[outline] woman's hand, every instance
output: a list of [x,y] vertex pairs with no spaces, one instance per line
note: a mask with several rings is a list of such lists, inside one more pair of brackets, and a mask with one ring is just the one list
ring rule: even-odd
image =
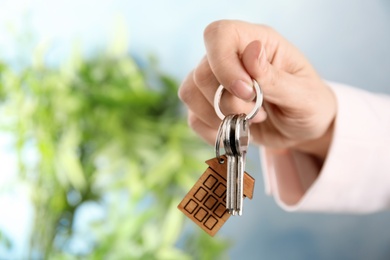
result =
[[209,143],[214,143],[219,125],[221,121],[216,115],[213,105],[213,99],[217,88],[221,83],[228,91],[223,96],[221,102],[221,109],[225,114],[238,113],[248,113],[254,105],[255,92],[253,87],[251,78],[256,79],[262,89],[264,96],[263,108],[251,122],[251,135],[254,142],[272,149],[295,149],[315,155],[321,159],[325,158],[331,139],[337,104],[333,93],[305,58],[294,46],[272,29],[266,26],[237,21],[229,21],[225,20],[212,23],[204,30],[204,37],[206,48],[206,54],[198,66],[187,76],[179,90],[179,96],[189,109],[188,118],[189,124],[194,130],[198,134]]

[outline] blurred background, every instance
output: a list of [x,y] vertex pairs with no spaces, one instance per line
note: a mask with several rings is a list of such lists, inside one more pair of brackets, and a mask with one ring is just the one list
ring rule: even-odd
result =
[[349,84],[375,92],[390,92],[390,2],[386,0],[337,0],[211,1],[202,0],[191,2],[174,0],[158,1],[14,1],[1,0],[0,8],[0,259],[73,259],[77,257],[103,259],[390,259],[390,233],[388,229],[390,214],[386,212],[367,215],[352,215],[284,212],[265,194],[257,149],[252,146],[246,169],[256,180],[254,200],[245,200],[245,214],[239,218],[230,218],[215,238],[208,237],[176,209],[177,204],[206,168],[203,162],[213,156],[213,148],[206,145],[186,127],[185,113],[176,95],[178,85],[204,54],[202,32],[210,22],[220,19],[238,19],[272,26],[299,48],[308,58],[325,79]]

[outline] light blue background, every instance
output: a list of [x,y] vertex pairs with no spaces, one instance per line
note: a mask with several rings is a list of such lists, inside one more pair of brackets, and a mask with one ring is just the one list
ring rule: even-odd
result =
[[[346,83],[373,91],[390,92],[390,2],[386,0],[317,0],[281,0],[263,1],[203,0],[191,1],[177,0],[155,1],[148,0],[128,1],[47,1],[0,1],[0,56],[12,61],[19,55],[8,31],[20,32],[24,25],[34,33],[37,42],[51,42],[47,58],[49,62],[55,63],[67,57],[74,41],[78,40],[87,56],[107,44],[111,38],[116,17],[121,17],[130,35],[130,52],[142,59],[153,53],[158,57],[162,69],[180,80],[197,64],[204,52],[202,34],[206,25],[217,19],[238,19],[271,25],[303,51],[325,79]],[[234,239],[235,243],[229,252],[232,259],[390,259],[390,212],[361,216],[284,212],[276,206],[272,198],[265,196],[257,151],[253,147],[248,162],[248,170],[256,179],[255,198],[251,201],[245,200],[245,216],[230,219],[221,230],[221,235]],[[23,234],[28,226],[27,217],[31,212],[25,199],[12,191],[0,199],[0,226],[9,231],[18,242],[14,253],[18,256],[23,249]],[[6,152],[6,138],[1,136],[0,173],[0,187],[12,180],[13,160]]]

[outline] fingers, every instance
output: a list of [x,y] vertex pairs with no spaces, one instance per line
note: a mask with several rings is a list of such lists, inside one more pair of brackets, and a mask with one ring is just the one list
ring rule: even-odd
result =
[[218,81],[213,73],[211,69],[206,55],[201,61],[197,68],[195,70],[193,74],[193,79],[194,83],[199,89],[211,105],[212,103],[213,105],[213,101],[215,93],[219,85],[220,85]]
[[214,128],[209,126],[196,116],[196,114],[191,111],[189,111],[188,116],[188,123],[191,128],[203,139],[210,145],[214,145],[217,134],[217,132],[218,128]]
[[[248,101],[253,99],[255,95],[251,79],[241,63],[240,56],[246,45],[244,38],[240,35],[241,23],[229,21],[219,21],[211,24],[205,29],[204,36],[205,44],[207,52],[207,57],[212,71],[218,81],[228,90],[233,94],[240,98]],[[248,23],[246,26],[250,27]]]
[[229,92],[244,100],[251,101],[255,96],[255,92],[253,88],[251,78],[255,78],[264,89],[266,99],[276,104],[282,104],[287,101],[291,102],[295,100],[293,91],[296,91],[300,84],[296,79],[295,75],[303,76],[309,74],[313,74],[313,70],[304,57],[298,50],[272,29],[265,26],[236,21],[228,21],[224,20],[215,22],[209,25],[205,30],[204,37],[209,67],[215,76],[216,80],[222,84]]
[[[256,79],[262,89],[267,113],[262,108],[250,122],[255,142],[275,147],[289,147],[306,138],[313,135],[313,130],[320,129],[314,132],[319,133],[328,126],[328,121],[324,122],[324,116],[318,114],[321,107],[326,107],[321,100],[329,96],[328,91],[313,68],[299,51],[277,33],[268,27],[235,21],[220,21],[211,24],[207,27],[204,33],[205,44],[207,53],[195,70],[186,78],[179,90],[179,97],[187,106],[189,111],[188,122],[193,130],[210,144],[214,143],[219,125],[221,121],[215,113],[214,104],[214,96],[219,85],[222,84],[226,89],[219,102],[220,108],[224,115],[243,113],[248,114],[253,108],[256,94],[252,84],[252,78]],[[320,123],[317,118],[321,118]]]
[[[220,84],[209,63],[208,56],[205,56],[201,61],[198,66],[193,73],[193,82],[200,91],[212,106],[214,103],[214,96],[218,87]],[[239,100],[229,93],[224,94],[223,102],[221,102],[221,107],[225,107],[225,111],[229,111],[234,112],[231,108],[238,107],[244,107],[249,105],[245,102]],[[254,100],[254,96],[251,96],[250,100]],[[253,87],[250,84],[251,92]]]
[[[212,89],[217,89],[212,87],[207,88],[205,87],[198,87],[195,83],[194,78],[196,73],[191,72],[183,82],[179,90],[179,98],[185,103],[188,108],[188,124],[194,131],[210,145],[214,144],[218,128],[221,121],[216,114],[212,105],[211,99],[205,97],[212,96]],[[207,86],[219,84],[213,80],[213,76],[204,74],[205,78],[203,79],[198,78],[197,81],[201,83],[201,86]],[[201,63],[200,67],[204,67],[206,65],[204,59]],[[207,95],[203,94],[199,89],[203,89]]]
[[[210,68],[208,64],[207,59],[203,59],[198,67],[191,73],[187,77],[183,82],[179,90],[179,98],[185,103],[188,108],[197,118],[210,127],[216,129],[218,128],[221,121],[216,114],[213,104],[215,92],[219,84]],[[249,103],[242,100],[225,91],[220,101],[220,109],[225,115],[232,114],[244,113],[248,114],[253,109],[254,103],[252,102]],[[259,122],[264,121],[267,115],[262,108],[252,120],[252,122]]]
[[221,121],[216,114],[212,105],[208,100],[205,95],[201,92],[199,87],[195,83],[193,79],[195,73],[190,73],[184,81],[182,85],[179,90],[179,97],[186,105],[190,111],[196,111],[193,112],[197,119],[202,120],[204,124],[205,124],[212,128],[218,128]]
[[[183,83],[179,91],[179,97],[188,107],[192,118],[196,118],[196,122],[202,122],[202,126],[217,130],[221,120],[217,117],[213,105],[214,95],[220,83],[227,89],[221,98],[220,107],[224,114],[248,113],[253,109],[254,102],[243,102],[253,100],[256,94],[253,87],[251,78],[255,78],[263,89],[265,100],[278,105],[293,101],[297,90],[293,85],[298,84],[289,73],[283,71],[280,67],[272,65],[269,61],[277,63],[276,54],[281,52],[280,43],[285,44],[278,35],[268,29],[261,26],[235,21],[220,21],[211,24],[206,29],[204,34],[207,53],[195,70],[191,73]],[[268,116],[262,108],[257,115],[250,121],[254,123],[261,122]],[[198,127],[199,123],[193,126]],[[268,49],[270,54],[267,58],[268,53]]]
[[267,59],[267,54],[266,50],[259,41],[252,41],[245,49],[242,56],[242,63],[246,70],[260,85],[263,91],[265,100],[268,102],[278,105],[287,106],[293,106],[300,92],[300,87],[299,80],[294,76],[287,72],[272,65]]

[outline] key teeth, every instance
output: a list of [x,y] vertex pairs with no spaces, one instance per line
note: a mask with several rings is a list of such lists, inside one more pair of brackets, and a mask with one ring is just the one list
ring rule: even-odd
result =
[[227,209],[228,214],[230,214],[232,216],[242,216],[243,212],[243,210],[241,209],[233,210],[235,209]]
[[233,209],[228,209],[228,213],[233,216],[235,216],[237,212]]
[[232,216],[242,216],[243,212],[243,210],[241,209],[233,210],[235,209],[227,209],[228,214],[230,214]]

